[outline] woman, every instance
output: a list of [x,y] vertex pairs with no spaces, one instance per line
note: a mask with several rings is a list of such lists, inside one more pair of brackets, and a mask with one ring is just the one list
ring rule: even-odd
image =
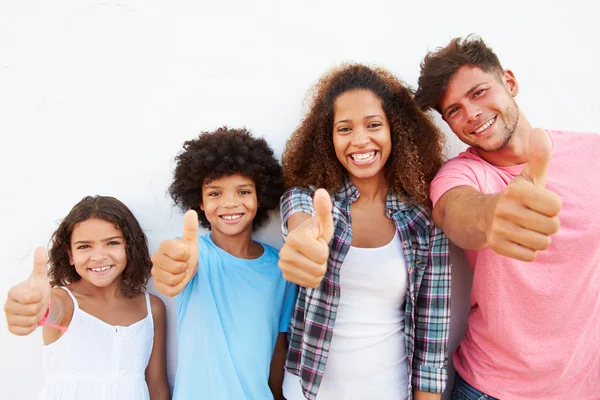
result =
[[286,241],[280,252],[280,266],[286,279],[301,285],[289,331],[290,346],[287,357],[284,396],[289,400],[306,399],[439,399],[446,383],[447,343],[450,314],[450,263],[447,237],[433,224],[430,214],[429,183],[443,163],[443,137],[430,118],[418,108],[409,89],[386,70],[359,65],[348,65],[332,70],[317,83],[309,113],[287,143],[283,156],[284,177],[287,190],[281,200],[282,230]]

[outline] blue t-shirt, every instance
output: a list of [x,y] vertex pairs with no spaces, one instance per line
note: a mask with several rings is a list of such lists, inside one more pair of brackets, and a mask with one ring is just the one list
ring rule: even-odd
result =
[[210,233],[199,237],[199,263],[197,273],[176,298],[177,306],[178,361],[173,400],[204,399],[232,400],[255,399],[260,400],[273,398],[268,383],[271,361],[278,333],[287,331],[296,296],[296,286],[284,280],[278,265],[278,251],[263,243],[264,253],[259,258],[251,260],[237,258],[218,247],[211,240]]

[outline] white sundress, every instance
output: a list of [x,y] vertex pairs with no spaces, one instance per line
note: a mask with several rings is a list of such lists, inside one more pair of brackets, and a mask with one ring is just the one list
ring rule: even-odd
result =
[[154,335],[154,328],[149,295],[145,294],[148,314],[145,318],[128,326],[113,326],[81,310],[76,299],[68,289],[63,287],[74,302],[73,316],[67,331],[56,342],[43,347],[45,383],[38,400],[150,400],[145,376],[145,372],[152,350]]

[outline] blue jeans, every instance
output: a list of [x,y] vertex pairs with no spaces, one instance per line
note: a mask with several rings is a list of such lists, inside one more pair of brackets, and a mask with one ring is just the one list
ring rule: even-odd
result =
[[451,400],[500,400],[478,390],[473,387],[468,383],[457,373],[455,379],[455,381],[451,396]]

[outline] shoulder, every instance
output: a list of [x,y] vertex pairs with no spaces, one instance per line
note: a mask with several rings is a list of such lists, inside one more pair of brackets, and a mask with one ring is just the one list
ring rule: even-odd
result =
[[211,239],[210,238],[210,233],[206,233],[198,236],[198,243],[200,247],[205,249],[214,247],[214,245]]
[[166,308],[164,303],[162,299],[159,297],[155,295],[149,294],[151,308],[153,317],[156,319],[156,318],[160,318],[164,319],[166,315]]
[[261,242],[259,242],[263,247],[264,249],[264,253],[263,255],[268,263],[270,260],[276,264],[279,258],[279,251],[273,247],[265,243]]
[[586,150],[590,150],[590,147],[596,150],[600,144],[600,134],[596,133],[552,130],[546,129],[553,143],[562,146],[568,145],[570,146],[575,145]]
[[281,198],[281,203],[293,201],[301,201],[303,200],[312,202],[315,190],[311,188],[305,187],[294,187],[287,189],[284,193]]

